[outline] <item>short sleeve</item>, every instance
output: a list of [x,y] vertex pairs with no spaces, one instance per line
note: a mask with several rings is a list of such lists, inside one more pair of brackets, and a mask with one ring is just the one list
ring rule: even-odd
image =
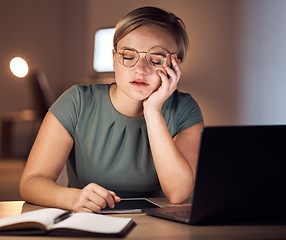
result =
[[50,108],[49,110],[59,121],[72,137],[74,136],[75,129],[77,124],[80,110],[80,93],[78,88],[79,87],[75,85],[63,93],[54,103]]
[[182,131],[198,123],[203,122],[203,118],[202,113],[198,104],[195,100],[191,95],[187,93],[183,93],[177,90],[169,97],[169,98],[164,104],[162,108],[162,112],[169,130],[172,136],[173,137]]
[[177,133],[182,131],[189,127],[194,125],[203,121],[203,119],[201,111],[199,106],[197,102],[189,95],[189,96],[186,100],[182,106],[182,110],[180,112],[178,116],[177,125],[178,123]]

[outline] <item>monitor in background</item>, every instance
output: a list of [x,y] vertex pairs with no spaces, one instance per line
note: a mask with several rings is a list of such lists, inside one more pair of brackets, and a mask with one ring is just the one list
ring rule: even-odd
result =
[[112,50],[113,48],[113,37],[115,29],[116,28],[103,28],[96,31],[94,41],[94,50],[93,67],[96,72],[113,72]]

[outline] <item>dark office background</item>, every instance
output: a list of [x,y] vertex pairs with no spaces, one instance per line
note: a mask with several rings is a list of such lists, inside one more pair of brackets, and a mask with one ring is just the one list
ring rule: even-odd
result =
[[[286,0],[153,0],[104,0],[0,0],[0,114],[12,111],[18,111],[31,108],[32,100],[25,79],[18,79],[11,74],[9,67],[9,62],[13,57],[18,56],[25,58],[32,69],[43,69],[56,97],[73,84],[92,83],[100,82],[111,75],[96,74],[92,67],[94,33],[97,29],[105,27],[113,27],[118,19],[134,8],[149,5],[157,6],[170,10],[182,18],[185,22],[190,40],[190,48],[188,56],[182,67],[183,74],[179,87],[182,91],[191,92],[202,108],[206,125],[282,124],[286,122],[286,10]],[[26,146],[26,139],[27,135],[25,127],[17,126],[15,135],[16,153],[21,154]]]

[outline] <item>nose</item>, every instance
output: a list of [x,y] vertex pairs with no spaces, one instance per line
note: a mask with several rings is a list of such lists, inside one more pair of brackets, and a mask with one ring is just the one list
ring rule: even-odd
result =
[[145,56],[147,55],[145,54],[140,54],[140,56],[138,60],[138,61],[134,67],[136,72],[141,73],[148,73],[146,72],[150,71],[151,66],[150,65],[147,61]]

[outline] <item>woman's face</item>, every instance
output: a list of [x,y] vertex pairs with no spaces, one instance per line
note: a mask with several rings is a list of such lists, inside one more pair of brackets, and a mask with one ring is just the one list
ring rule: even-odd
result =
[[[141,101],[147,98],[151,94],[158,89],[161,85],[161,79],[158,74],[156,70],[160,69],[164,72],[163,67],[156,67],[152,66],[147,62],[145,57],[147,53],[139,53],[140,57],[137,63],[133,67],[129,67],[123,66],[120,62],[119,58],[120,58],[119,54],[113,54],[113,64],[115,72],[115,76],[118,88],[120,94],[124,94],[132,99]],[[131,32],[119,41],[117,45],[117,53],[121,50],[126,48],[131,49],[135,49],[139,52],[146,52],[153,47],[158,46],[166,50],[170,53],[176,52],[176,45],[174,39],[165,31],[157,27],[150,25],[146,25],[148,26],[143,26],[136,29]]]

